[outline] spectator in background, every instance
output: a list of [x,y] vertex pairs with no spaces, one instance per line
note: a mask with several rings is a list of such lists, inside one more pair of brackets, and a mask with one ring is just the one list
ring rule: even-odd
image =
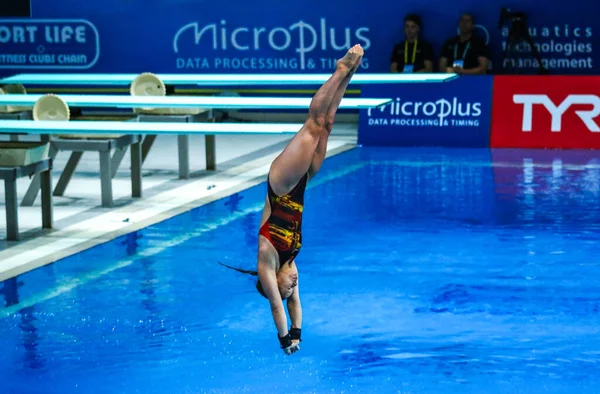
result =
[[473,16],[469,14],[463,14],[460,19],[459,24],[459,35],[449,39],[444,43],[440,58],[440,72],[446,72],[467,75],[484,74],[487,72],[489,57],[488,49],[484,40],[473,35],[473,31],[476,26]]
[[410,14],[405,17],[404,22],[405,40],[399,43],[394,46],[391,58],[391,72],[401,72],[405,73],[422,72],[433,72],[433,46],[428,42],[419,38],[421,24],[421,20],[419,16],[414,14]]

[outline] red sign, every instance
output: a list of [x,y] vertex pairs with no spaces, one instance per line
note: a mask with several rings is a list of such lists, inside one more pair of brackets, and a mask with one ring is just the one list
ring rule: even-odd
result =
[[600,77],[586,76],[499,76],[494,79],[491,140],[491,148],[571,148],[596,149],[600,148]]

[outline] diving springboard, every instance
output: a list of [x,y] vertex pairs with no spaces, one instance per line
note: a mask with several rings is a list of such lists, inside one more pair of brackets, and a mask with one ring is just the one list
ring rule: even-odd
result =
[[234,134],[251,135],[296,134],[304,125],[299,123],[216,123],[212,122],[202,123],[141,122],[90,121],[43,121],[21,120],[0,120],[0,134],[17,134],[21,133],[42,135],[65,134],[94,134],[99,135],[106,134],[110,135],[119,134],[152,135],[190,135],[194,134],[205,135],[213,135]]
[[[97,108],[101,107],[124,108],[199,108],[222,109],[309,109],[312,98],[268,97],[235,97],[213,96],[139,96],[117,95],[79,95],[65,94],[57,96],[71,107],[92,107]],[[378,107],[389,103],[393,99],[363,98],[343,98],[340,104],[340,109],[360,109]],[[0,96],[0,105],[23,106],[32,106],[45,95],[37,94],[5,94]]]
[[[238,86],[265,86],[288,85],[321,85],[330,78],[332,74],[321,74],[300,73],[296,74],[155,74],[166,85]],[[46,73],[42,74],[20,74],[5,78],[0,80],[0,84],[45,85],[85,85],[92,86],[107,85],[111,86],[118,85],[130,85],[139,74],[91,74],[81,73],[75,74]],[[356,73],[349,83],[354,85],[367,84],[423,83],[446,82],[458,77],[458,74],[440,73]]]

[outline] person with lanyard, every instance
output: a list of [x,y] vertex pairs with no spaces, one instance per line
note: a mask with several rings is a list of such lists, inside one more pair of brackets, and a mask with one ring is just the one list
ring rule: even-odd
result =
[[405,73],[422,72],[433,72],[433,46],[428,42],[419,38],[421,24],[421,20],[418,15],[410,14],[405,17],[404,22],[405,40],[395,45],[392,52],[391,61],[391,72],[401,72]]
[[440,59],[440,72],[456,73],[466,75],[484,74],[487,72],[489,55],[485,41],[473,35],[473,31],[476,25],[473,16],[469,14],[463,14],[460,19],[459,24],[459,35],[449,39],[444,43]]

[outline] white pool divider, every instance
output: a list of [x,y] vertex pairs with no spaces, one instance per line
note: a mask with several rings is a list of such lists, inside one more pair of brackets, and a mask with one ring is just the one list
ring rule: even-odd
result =
[[[331,77],[331,73],[327,74],[317,74],[303,73],[301,74],[155,74],[167,85],[236,86],[266,86],[289,85],[321,85]],[[83,73],[81,74],[21,74],[1,79],[0,84],[47,85],[98,85],[130,85],[139,74],[93,74]],[[427,83],[447,82],[459,76],[455,74],[441,73],[416,73],[412,74],[394,73],[356,73],[349,83],[354,85],[363,84]]]
[[[59,94],[58,97],[71,107],[85,107],[136,108],[199,108],[222,109],[308,109],[313,98],[270,97],[234,97],[212,96],[137,96],[115,95],[85,95]],[[364,109],[382,106],[392,101],[392,99],[366,98],[343,98],[340,104],[339,109]],[[0,96],[0,105],[23,106],[32,106],[45,95],[39,94],[5,94]]]
[[125,134],[148,135],[189,135],[198,134],[223,135],[237,134],[241,135],[258,134],[296,134],[304,125],[300,123],[218,123],[213,122],[199,123],[144,122],[89,121],[42,121],[20,120],[2,120],[0,124],[0,134],[14,134],[18,133],[43,135],[78,134],[84,135],[88,134],[103,135]]

